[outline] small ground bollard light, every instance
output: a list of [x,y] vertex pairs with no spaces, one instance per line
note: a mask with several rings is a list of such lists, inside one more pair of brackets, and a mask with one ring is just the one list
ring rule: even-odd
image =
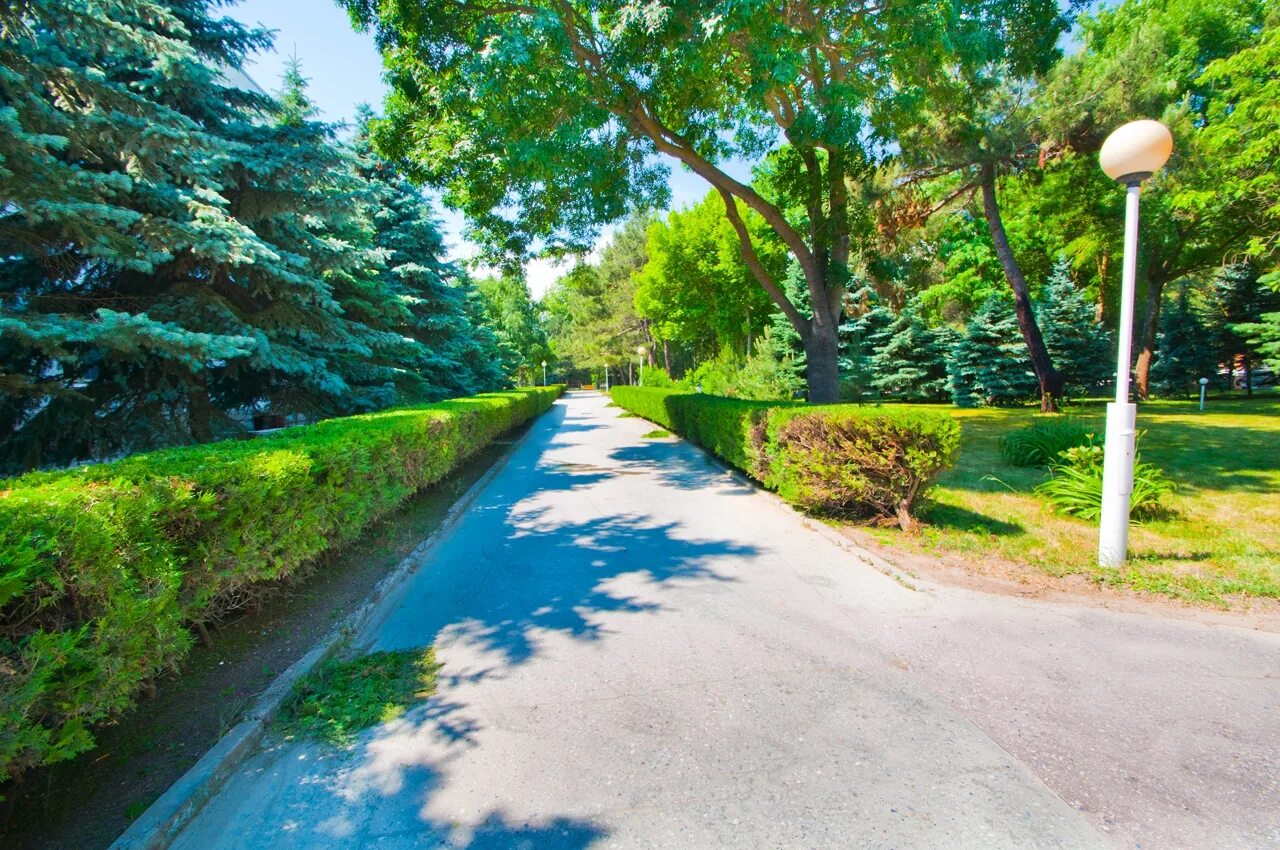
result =
[[1200,391],[1200,396],[1199,409],[1202,413],[1205,407],[1206,393],[1207,385],[1209,384],[1209,380],[1206,376],[1199,379]]
[[1127,187],[1123,269],[1120,308],[1116,390],[1115,401],[1107,406],[1101,515],[1099,534],[1098,561],[1100,566],[1119,567],[1126,559],[1130,504],[1132,491],[1136,432],[1136,405],[1130,402],[1129,391],[1141,183],[1165,165],[1172,151],[1172,136],[1165,126],[1154,120],[1139,120],[1121,126],[1104,141],[1099,156],[1100,165],[1106,174]]
[[647,352],[646,346],[641,345],[637,347],[636,352],[638,356],[639,368],[639,386],[643,387],[644,383],[644,357]]

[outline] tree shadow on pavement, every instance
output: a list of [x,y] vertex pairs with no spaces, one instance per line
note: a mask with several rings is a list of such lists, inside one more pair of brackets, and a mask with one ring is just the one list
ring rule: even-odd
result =
[[717,492],[732,495],[748,495],[754,492],[753,488],[734,479],[700,455],[699,449],[679,441],[665,442],[650,442],[639,445],[627,446],[613,450],[609,455],[610,460],[621,463],[624,470],[632,472],[647,472],[657,476],[663,486],[669,486],[685,490],[698,490],[714,486],[722,489]]
[[[444,666],[438,674],[439,692],[401,717],[370,730],[350,752],[341,755],[341,768],[316,764],[293,774],[282,764],[281,780],[294,786],[286,795],[291,820],[308,825],[313,839],[328,835],[339,842],[376,839],[378,846],[486,848],[585,848],[607,836],[607,830],[593,821],[550,811],[532,822],[516,819],[500,808],[473,807],[458,819],[442,817],[431,806],[440,789],[448,785],[456,762],[478,746],[485,729],[469,712],[467,689],[482,682],[507,678],[559,639],[590,642],[606,639],[618,615],[654,615],[668,609],[663,590],[673,586],[732,581],[737,563],[760,555],[758,548],[730,540],[690,537],[680,521],[660,521],[640,511],[603,512],[551,494],[589,489],[629,470],[549,461],[531,454],[512,459],[514,475],[505,476],[437,547],[378,631],[374,649],[396,649],[434,645]],[[625,463],[671,463],[677,474],[707,476],[685,458],[654,455],[623,458]],[[318,798],[306,786],[325,788]],[[482,796],[478,801],[492,806],[496,801]]]

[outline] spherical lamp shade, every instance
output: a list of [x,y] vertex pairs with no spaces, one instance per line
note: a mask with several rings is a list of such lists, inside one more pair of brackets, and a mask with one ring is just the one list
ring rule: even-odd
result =
[[1172,152],[1173,142],[1169,129],[1159,122],[1152,120],[1140,120],[1125,124],[1114,131],[1104,142],[1099,155],[1101,167],[1108,176],[1118,181],[1143,180],[1164,166]]

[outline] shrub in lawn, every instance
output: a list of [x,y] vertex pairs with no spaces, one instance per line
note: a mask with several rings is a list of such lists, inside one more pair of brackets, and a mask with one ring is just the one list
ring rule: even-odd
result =
[[806,510],[833,515],[893,519],[908,528],[913,507],[933,477],[953,463],[959,445],[960,425],[944,411],[921,409],[863,408],[847,405],[813,407],[796,403],[751,401],[675,391],[620,386],[612,391],[616,403],[697,443]]
[[[1051,477],[1036,488],[1036,492],[1045,498],[1056,511],[1091,521],[1099,520],[1101,512],[1104,448],[1093,444],[1066,449],[1053,467]],[[1130,498],[1130,511],[1133,518],[1139,520],[1151,518],[1163,512],[1161,497],[1175,490],[1175,485],[1159,468],[1135,458],[1133,491]]]
[[256,592],[304,571],[322,551],[349,540],[421,488],[439,481],[496,437],[547,409],[563,388],[547,386],[324,421],[257,440],[231,441],[151,453],[69,471],[34,473],[0,483],[0,781],[30,766],[63,760],[92,747],[91,726],[123,711],[159,674],[176,669],[193,642],[188,626],[199,628],[254,599]]
[[999,451],[1004,460],[1014,466],[1052,466],[1063,452],[1069,449],[1090,444],[1092,437],[1090,429],[1083,423],[1075,419],[1066,417],[1045,420],[1010,432],[1000,438]]
[[295,686],[277,721],[277,729],[287,738],[309,738],[323,740],[338,746],[348,746],[360,731],[399,717],[412,705],[430,696],[435,690],[437,665],[432,649],[378,652],[346,661],[332,659],[320,665]]
[[936,474],[952,465],[959,448],[960,424],[943,412],[919,410],[879,410],[848,412],[819,407],[814,413],[783,412],[769,442],[770,482],[786,500],[813,512],[839,516],[895,519],[905,531],[913,525],[912,510],[918,498]]

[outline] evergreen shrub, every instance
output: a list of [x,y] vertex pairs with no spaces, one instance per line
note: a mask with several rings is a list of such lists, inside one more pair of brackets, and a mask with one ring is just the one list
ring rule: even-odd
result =
[[1014,466],[1049,466],[1057,462],[1062,453],[1069,449],[1090,444],[1092,440],[1091,428],[1079,420],[1067,417],[1048,420],[1009,432],[1000,438],[999,451],[1004,460]]
[[894,520],[909,528],[913,506],[936,474],[952,465],[959,447],[960,425],[946,412],[926,409],[867,408],[844,405],[812,406],[797,403],[746,401],[702,394],[631,387],[614,387],[613,398],[621,406],[699,444],[732,465],[744,471],[797,506],[818,514]]
[[253,599],[256,590],[299,573],[322,552],[351,539],[418,490],[443,478],[499,435],[547,410],[563,388],[556,386],[509,391],[320,422],[258,440],[232,441],[156,452],[69,471],[34,473],[0,482],[0,781],[33,766],[67,759],[94,746],[90,727],[130,707],[138,691],[164,672],[175,670],[193,643],[189,627],[214,620]]

